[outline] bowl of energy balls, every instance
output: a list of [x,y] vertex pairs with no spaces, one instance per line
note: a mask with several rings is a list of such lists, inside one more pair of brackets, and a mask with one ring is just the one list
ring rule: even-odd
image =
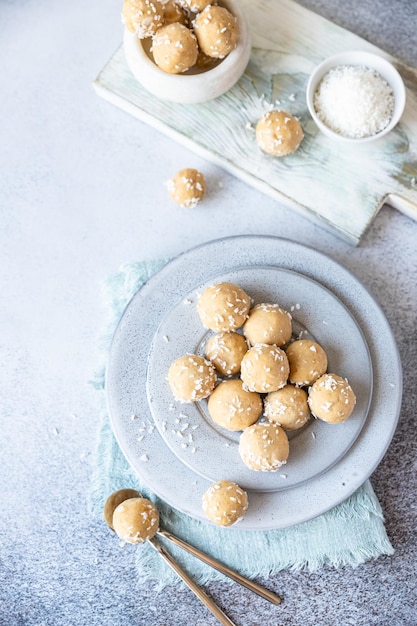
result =
[[220,0],[216,3],[209,0],[123,0],[122,21],[125,27],[123,44],[127,63],[133,75],[146,90],[162,99],[185,104],[204,102],[222,95],[236,83],[245,71],[249,59],[251,48],[248,24],[237,0]]

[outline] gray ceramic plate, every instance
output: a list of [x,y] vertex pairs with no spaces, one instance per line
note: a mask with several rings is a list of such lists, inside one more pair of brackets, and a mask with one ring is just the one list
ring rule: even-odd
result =
[[[352,494],[376,468],[391,441],[398,419],[402,390],[401,366],[391,330],[378,305],[352,274],[322,254],[296,243],[272,237],[243,236],[214,241],[178,256],[148,281],[130,302],[118,326],[111,348],[106,380],[108,404],[114,432],[124,454],[144,482],[172,506],[197,518],[204,519],[200,506],[201,496],[212,480],[223,478],[235,480],[250,491],[250,508],[238,529],[269,529],[290,526],[321,514]],[[290,460],[277,474],[252,472],[244,467],[237,454],[236,435],[213,428],[203,401],[197,405],[177,405],[171,396],[165,374],[173,358],[190,351],[202,351],[207,335],[199,323],[194,306],[198,291],[206,285],[228,279],[242,285],[256,301],[271,300],[292,311],[297,327],[307,329],[328,351],[330,369],[348,378],[357,393],[358,401],[354,414],[345,424],[331,426],[314,420],[300,433],[292,437]]]

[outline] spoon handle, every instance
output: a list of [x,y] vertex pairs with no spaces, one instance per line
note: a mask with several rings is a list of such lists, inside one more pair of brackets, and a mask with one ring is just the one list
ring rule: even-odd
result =
[[251,580],[246,578],[215,559],[167,531],[163,530],[159,530],[158,535],[162,536],[187,551],[191,554],[222,573],[232,579],[239,584],[247,588],[267,600],[276,605],[280,604],[282,600],[279,596],[263,587],[257,583]]
[[147,539],[152,546],[172,569],[176,572],[185,583],[191,590],[205,605],[219,621],[224,626],[235,626],[234,622],[232,622],[214,602],[188,575],[178,564],[168,552],[154,539]]

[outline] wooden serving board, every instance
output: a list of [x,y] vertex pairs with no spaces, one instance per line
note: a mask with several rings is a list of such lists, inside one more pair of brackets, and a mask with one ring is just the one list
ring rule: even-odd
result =
[[[245,74],[233,88],[215,100],[203,104],[185,105],[161,100],[148,93],[134,78],[127,66],[121,46],[93,82],[99,95],[180,142],[248,183],[324,225],[334,228],[340,236],[356,245],[376,214],[385,202],[417,220],[417,70],[406,65],[357,36],[289,0],[258,0],[255,4],[250,0],[241,0],[249,22],[252,40],[251,58]],[[308,112],[305,100],[305,90],[310,73],[319,62],[335,53],[353,49],[374,52],[391,60],[402,75],[407,87],[407,105],[400,124],[384,138],[372,143],[354,146],[329,139],[317,129]],[[272,105],[296,115],[303,126],[305,137],[298,151],[284,158],[273,158],[262,153],[256,145],[254,127],[258,119]]]

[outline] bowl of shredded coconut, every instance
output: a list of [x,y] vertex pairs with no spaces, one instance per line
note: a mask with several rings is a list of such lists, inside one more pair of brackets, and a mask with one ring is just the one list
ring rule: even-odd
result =
[[395,67],[384,57],[364,51],[352,51],[341,53],[328,58],[318,65],[310,77],[306,92],[307,103],[311,116],[320,130],[328,136],[352,143],[362,143],[378,139],[391,131],[398,123],[404,111],[406,96],[404,82]]

